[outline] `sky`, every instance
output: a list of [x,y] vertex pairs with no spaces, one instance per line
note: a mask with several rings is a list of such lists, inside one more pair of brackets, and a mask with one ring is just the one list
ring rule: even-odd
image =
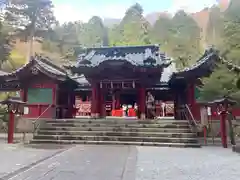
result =
[[80,20],[85,22],[89,20],[92,16],[96,15],[102,18],[122,18],[124,15],[126,10],[133,4],[138,3],[143,7],[145,15],[153,12],[159,12],[168,11],[174,14],[178,9],[183,9],[187,12],[196,12],[201,10],[206,7],[209,7],[216,3],[217,0],[52,0],[55,6],[54,11],[56,17],[61,23],[71,21],[75,21]]

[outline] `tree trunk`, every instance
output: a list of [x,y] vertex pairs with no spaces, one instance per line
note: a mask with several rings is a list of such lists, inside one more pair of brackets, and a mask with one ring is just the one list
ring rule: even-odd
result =
[[28,51],[30,51],[28,53],[27,60],[26,64],[30,61],[33,54],[33,44],[34,38],[32,34],[31,34],[29,38],[29,43],[28,41],[29,45]]
[[33,45],[35,30],[35,21],[33,21],[30,29],[30,35],[28,41],[29,41],[28,44],[29,42],[29,46],[27,60],[26,64],[30,61],[32,56],[33,56]]

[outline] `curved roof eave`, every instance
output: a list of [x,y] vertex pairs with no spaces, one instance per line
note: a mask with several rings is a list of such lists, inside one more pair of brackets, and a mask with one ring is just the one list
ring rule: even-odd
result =
[[220,58],[218,55],[217,51],[213,50],[207,50],[202,58],[199,59],[195,64],[180,71],[173,73],[172,78],[171,76],[170,81],[172,81],[176,79],[180,79],[184,78],[188,80],[195,80],[204,77],[209,76],[217,65],[217,62],[220,62]]
[[46,75],[52,78],[56,78],[61,81],[67,80],[68,76],[67,72],[62,69],[59,67],[55,65],[48,60],[43,58],[44,59],[39,59],[43,57],[37,56],[34,57],[32,57],[30,61],[21,67],[14,71],[9,73],[5,73],[1,74],[0,72],[0,77],[6,78],[10,78],[14,77],[17,78],[18,74],[23,72],[27,69],[36,67],[37,69]]

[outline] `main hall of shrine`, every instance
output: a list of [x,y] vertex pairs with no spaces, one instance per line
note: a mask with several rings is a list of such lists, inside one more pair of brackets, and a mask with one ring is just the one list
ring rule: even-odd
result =
[[30,118],[72,118],[80,116],[86,116],[94,118],[103,118],[107,116],[123,117],[123,105],[128,106],[128,116],[137,117],[136,112],[133,105],[137,105],[140,119],[146,119],[146,96],[148,91],[154,96],[154,110],[157,117],[170,116],[181,119],[178,111],[183,104],[187,104],[191,111],[193,116],[199,117],[198,103],[196,103],[197,87],[200,83],[199,79],[210,74],[219,60],[217,53],[212,49],[207,50],[202,57],[191,66],[178,72],[173,61],[169,58],[160,50],[159,46],[153,45],[147,46],[106,47],[96,48],[87,48],[84,53],[80,55],[74,64],[69,66],[59,67],[47,58],[37,55],[31,58],[29,62],[17,70],[10,73],[0,72],[0,91],[19,91],[23,101],[27,103],[24,112],[24,116]]

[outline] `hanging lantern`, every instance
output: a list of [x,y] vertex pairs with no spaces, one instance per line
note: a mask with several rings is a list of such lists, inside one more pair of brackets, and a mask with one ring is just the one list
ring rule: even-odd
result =
[[0,102],[0,104],[7,105],[7,111],[10,112],[11,112],[15,114],[23,114],[24,110],[24,106],[25,102],[22,101],[20,97],[9,97],[7,98],[3,101]]

